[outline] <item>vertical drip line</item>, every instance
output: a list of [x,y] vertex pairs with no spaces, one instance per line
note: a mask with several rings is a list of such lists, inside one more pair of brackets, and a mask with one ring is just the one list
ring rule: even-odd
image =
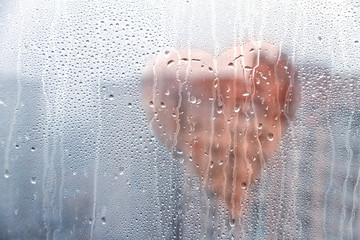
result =
[[[47,173],[49,166],[49,162],[48,158],[49,152],[49,144],[48,140],[49,136],[49,116],[51,115],[49,111],[49,97],[46,88],[46,84],[44,75],[46,74],[46,68],[48,68],[48,63],[46,63],[42,72],[41,77],[42,87],[45,105],[46,113],[44,114],[45,124],[44,140],[43,155],[44,164],[43,169],[42,185],[43,195],[42,207],[43,213],[43,220],[47,225],[47,219],[46,215],[47,213],[45,200],[46,202],[46,179]],[[45,61],[48,62],[48,60]]]
[[[344,223],[346,215],[346,202],[345,200],[347,192],[347,188],[346,184],[347,184],[350,172],[351,164],[351,159],[353,155],[353,152],[350,146],[349,137],[349,132],[351,129],[351,123],[354,112],[353,111],[350,117],[349,123],[346,135],[346,139],[345,143],[346,145],[346,149],[348,153],[349,160],[348,161],[347,160],[348,164],[346,172],[346,175],[343,186],[343,193],[342,206],[340,222],[339,229],[340,235],[343,239],[344,237],[344,227],[345,223]],[[345,48],[346,50],[345,43],[345,39],[342,31],[338,31],[340,43],[341,49],[342,49],[341,53],[342,62],[344,63],[343,66],[345,66],[346,71],[348,71],[349,67],[346,55]],[[352,238],[352,225],[349,225],[349,231],[351,231],[351,235],[350,233],[348,234],[350,235],[346,237]],[[338,29],[343,29],[343,27],[338,27],[340,28],[335,28]],[[343,100],[347,101],[349,97]],[[345,94],[342,94],[343,97],[345,97]]]
[[[209,159],[207,164],[205,176],[208,178],[208,176],[210,169],[210,163],[213,162],[212,155],[213,144],[214,138],[214,131],[215,125],[214,127],[215,115],[215,106],[217,99],[220,83],[217,75],[218,71],[217,66],[217,59],[219,50],[218,47],[218,43],[216,35],[216,31],[215,27],[216,23],[215,0],[211,0],[211,30],[212,36],[214,43],[214,51],[213,68],[215,75],[212,88],[212,104],[210,120],[211,124],[210,129],[210,143],[208,155],[209,155]],[[215,90],[215,83],[218,82],[217,88]],[[207,178],[205,182],[206,184],[207,182]]]
[[[250,118],[247,113],[248,100],[248,96],[245,96],[244,105],[242,106],[244,106],[241,110],[242,113],[246,116],[245,118],[245,127],[243,135],[243,139],[242,150],[243,148],[242,156],[246,164],[246,173],[251,167],[251,166],[247,157],[248,148],[247,137],[249,129],[250,123],[250,119],[246,119],[248,117]],[[241,58],[240,59],[242,75],[244,77],[245,89],[250,92],[248,89],[248,82],[249,80],[247,75],[245,71],[245,57]],[[234,162],[233,179],[233,190],[235,193],[236,189],[236,187],[237,173],[236,175],[237,167],[237,160],[236,158]],[[234,206],[236,199],[234,199],[235,195],[233,193],[232,198],[232,202],[233,206]],[[241,50],[241,55],[245,55],[244,51],[244,47],[242,45]],[[249,173],[248,179],[248,183],[250,182],[250,175]],[[248,186],[249,184],[247,184],[247,188]]]
[[[259,129],[258,127],[259,125],[258,117],[255,104],[254,105],[254,101],[256,90],[256,78],[255,80],[256,70],[260,64],[261,52],[261,43],[257,42],[255,42],[255,49],[257,49],[257,53],[256,64],[253,69],[252,72],[252,78],[253,78],[251,82],[252,84],[252,90],[251,103],[252,109],[254,113],[254,118],[256,137],[256,141],[259,148],[260,149],[255,152],[257,156],[259,151],[259,160],[257,157],[255,161],[260,161],[260,169],[264,169],[265,161],[264,159],[262,145],[260,140]],[[260,224],[262,219],[262,215],[259,210],[258,216],[259,222]],[[263,191],[260,191],[260,200],[264,199],[263,198]],[[261,82],[258,84],[262,84]]]
[[[58,228],[54,232],[54,239],[56,239],[56,234],[61,231],[63,223],[62,215],[63,199],[64,180],[65,176],[64,171],[64,136],[63,138],[65,128],[64,124],[65,120],[64,113],[64,108],[56,109],[55,117],[61,119],[60,123],[60,127],[61,131],[59,132],[60,136],[60,149],[61,153],[60,162],[60,173],[61,177],[60,184],[58,191],[58,199],[59,209],[58,213],[59,221]],[[60,68],[57,67],[58,71],[58,75],[61,77],[59,82],[63,83],[59,90],[62,90],[57,101],[64,106],[66,95],[67,97],[67,88],[68,68],[68,64],[65,64],[66,68],[65,73],[61,74]],[[67,16],[66,4],[65,1],[67,0],[62,0],[62,3],[56,1],[56,12],[60,12]],[[56,49],[55,44],[53,44],[54,50]],[[53,168],[54,173],[56,172],[54,166]],[[56,141],[54,141],[54,146],[56,146]],[[65,25],[66,28],[69,25]],[[69,59],[68,55],[66,58]],[[53,150],[55,156],[55,149],[54,151]],[[62,80],[62,75],[64,76]]]
[[353,236],[353,232],[352,228],[353,222],[356,217],[356,211],[359,205],[359,200],[357,196],[358,196],[358,188],[360,180],[360,167],[357,173],[357,177],[354,188],[353,193],[353,206],[351,212],[351,216],[349,220],[349,234],[350,234],[349,238],[350,240]]
[[[294,164],[295,170],[296,168],[294,177],[291,182],[291,189],[296,189],[297,184],[296,183],[299,179],[299,163],[301,156],[298,149],[293,149],[294,153],[293,158],[296,164],[295,166]],[[300,227],[298,236],[301,236],[302,228],[301,222],[297,215],[296,209],[297,205],[297,191],[292,195],[294,195],[293,202],[294,202],[293,209],[293,214],[295,215],[296,223],[295,225],[297,225]],[[291,131],[291,135],[292,139],[295,139],[296,135],[295,137],[294,131]],[[295,228],[296,230],[296,227]]]
[[[234,162],[237,161],[237,152],[236,152],[238,133],[237,128],[239,115],[238,111],[237,100],[237,92],[238,70],[238,63],[233,61],[233,74],[234,72],[233,81],[233,90],[232,94],[234,95],[233,100],[234,98],[234,109],[232,109],[231,114],[234,112],[234,123],[232,129],[228,128],[228,133],[230,137],[231,141],[228,147],[227,156],[227,160],[224,165],[223,170],[223,195],[226,203],[227,194],[226,196],[226,191],[228,184],[227,170],[230,166],[231,171],[230,160],[231,152],[231,148],[233,152]],[[237,28],[238,16],[239,8],[237,3],[236,6],[236,15],[234,23],[233,35],[233,60],[238,56],[237,49],[238,49],[237,44]],[[229,232],[233,232],[232,228]],[[240,103],[238,108],[241,108]],[[234,175],[234,168],[233,173]],[[234,215],[233,213],[230,214]],[[241,53],[241,48],[240,51]],[[232,135],[232,140],[231,138]]]
[[[52,222],[55,218],[55,216],[54,211],[49,210],[54,206],[54,205],[56,190],[56,182],[54,177],[55,173],[54,161],[57,149],[57,144],[56,146],[57,140],[57,136],[55,135],[52,139],[52,144],[53,148],[51,152],[50,163],[50,165],[51,163],[49,176],[51,176],[51,178],[48,182],[49,193],[48,194],[48,199],[46,199],[46,203],[48,204],[48,215],[46,221],[49,226],[50,224],[50,226],[47,230],[46,239],[53,239],[55,231]],[[54,189],[54,192],[50,190]],[[51,192],[51,196],[50,198],[50,194]]]
[[[188,60],[187,64],[184,83],[181,84],[180,89],[180,93],[182,89],[182,85],[187,83],[189,79],[191,70],[191,65],[192,61],[191,50],[190,40],[192,25],[193,27],[194,17],[194,9],[195,9],[194,5],[194,1],[191,1],[191,13],[190,22],[188,25],[188,29],[187,48],[188,46],[187,55]],[[207,200],[206,203],[206,209],[204,229],[204,235],[206,235],[208,226],[209,206],[209,204]],[[207,196],[206,187],[202,188],[202,190],[205,196]],[[180,99],[179,107],[181,103],[182,98],[178,98]],[[192,156],[193,147],[191,150],[191,154]],[[177,129],[177,135],[179,131],[179,130],[180,129]],[[178,128],[179,128],[180,128],[180,124],[178,124]],[[190,108],[193,108],[192,104]],[[181,97],[181,94],[178,96]]]
[[[188,33],[192,34],[191,33],[191,27],[193,26],[194,16],[194,1],[191,1],[191,12],[190,23],[188,26]],[[188,181],[185,181],[184,188],[184,192],[187,193],[191,191],[191,186],[189,189],[189,184],[191,184],[186,182]],[[190,127],[191,125],[191,130],[194,131],[194,127],[196,126],[196,122],[193,124],[191,119],[189,117],[187,120],[189,124]],[[190,38],[188,38],[188,42],[187,44],[189,49],[188,52],[189,57],[189,61],[191,61],[190,56],[191,53],[190,48],[191,48],[190,43]],[[190,158],[183,161],[187,161],[191,158],[192,160],[194,146],[192,146],[188,157]],[[192,136],[190,137],[189,138],[189,148],[193,138],[193,136]],[[189,112],[193,112],[193,104],[192,105],[191,103]],[[185,171],[184,176],[187,180],[187,171]],[[189,209],[184,209],[184,214],[185,216],[188,210]],[[187,170],[186,166],[188,165],[185,162],[185,170]],[[186,76],[188,73],[188,69],[186,69]],[[184,208],[188,204],[183,204]],[[190,97],[190,92],[188,92],[188,96]],[[196,139],[195,137],[194,141],[195,143],[195,139]]]
[[[229,128],[229,136],[233,135],[229,148],[230,149],[232,148],[233,152],[234,161],[233,170],[233,181],[237,174],[236,163],[238,161],[237,156],[238,132],[237,130],[239,117],[239,113],[237,110],[237,96],[238,98],[237,91],[238,93],[237,86],[237,85],[238,80],[240,84],[241,79],[238,79],[238,66],[237,61],[234,65],[234,71],[233,88],[234,100],[235,102],[233,112],[234,110],[235,114],[234,124],[233,126],[232,133],[231,135],[231,130]],[[228,185],[227,183],[228,179],[227,178],[226,172],[225,170],[224,178],[225,187],[224,188],[224,195],[226,198],[225,190]],[[234,46],[234,52],[233,59],[235,59],[238,55],[237,51],[236,40],[235,39]],[[230,150],[229,152],[229,158],[227,162],[227,165],[229,165],[230,157]],[[236,194],[236,190],[233,185],[233,189],[235,196]],[[232,219],[235,215],[235,213],[232,213]],[[233,228],[229,231],[232,232],[234,231]],[[239,215],[241,215],[242,209],[240,213]],[[240,104],[239,102],[239,107],[241,107]],[[241,53],[241,48],[240,51]],[[241,68],[241,63],[240,66]],[[235,110],[236,109],[237,113]],[[224,168],[225,169],[225,165]]]
[[[156,69],[157,66],[159,61],[160,55],[158,55],[155,61],[155,62],[152,67],[152,77],[154,82],[153,83],[152,100],[151,98],[152,103],[153,115],[152,120],[151,118],[150,122],[152,126],[156,117],[155,115],[156,113],[155,107],[156,103],[157,89],[156,89],[158,82],[158,77]],[[151,103],[147,103],[145,104],[149,104]]]
[[[238,160],[238,156],[234,154],[233,177],[232,188],[233,192],[231,196],[231,202],[233,210],[232,214],[235,216],[235,212],[234,212],[236,204],[237,199],[235,199],[236,193],[236,185],[238,169],[237,168],[237,162],[242,160],[240,155],[240,160]],[[242,156],[246,163],[246,168],[248,168],[249,164],[247,159],[246,156],[247,142],[246,140],[248,123],[246,119],[245,120],[245,128],[243,134],[243,142],[242,146],[243,152]],[[239,75],[243,77],[243,79],[238,79],[244,81],[246,90],[246,85],[245,63],[245,59],[243,58],[239,58],[239,66],[241,70],[241,74]],[[237,139],[239,134],[236,131],[235,143],[234,141],[233,151],[237,151],[238,146],[237,145]],[[245,100],[242,107],[241,106],[241,111],[245,116],[246,114],[246,100]],[[244,230],[243,232],[244,227],[242,223],[240,223],[240,233],[241,231],[243,238],[244,236]],[[242,45],[240,48],[240,55],[244,55],[244,48]],[[239,215],[240,216],[242,215],[243,209],[241,209]],[[235,229],[233,227],[230,232],[232,233]],[[238,122],[238,115],[240,114],[237,114],[237,124]],[[241,216],[240,221],[244,220]],[[240,208],[241,206],[241,202],[240,203]],[[241,201],[241,199],[237,200]],[[235,72],[238,73],[238,71]],[[237,68],[237,63],[236,66]]]
[[[62,129],[60,142],[61,146],[61,154],[62,152],[61,161],[61,185],[59,190],[61,193],[61,197],[59,193],[59,209],[60,223],[61,229],[63,224],[62,213],[63,204],[64,192],[64,182],[65,178],[64,157],[64,140],[63,136],[65,127],[64,121],[65,119],[62,113],[63,120],[61,123],[61,129]],[[63,96],[68,96],[67,93],[68,75],[69,69],[67,64],[66,72],[64,75],[64,80],[65,80],[63,85],[64,91]],[[67,19],[68,14],[67,13],[67,0],[63,0],[63,11],[65,19]],[[72,45],[72,41],[71,34],[69,34],[69,40],[71,45]],[[68,61],[69,59],[69,54],[67,57]],[[67,23],[66,27],[70,26]],[[61,111],[64,112],[64,110]]]
[[279,131],[278,129],[278,137],[279,141],[282,135],[282,129],[281,122],[282,118],[281,117],[281,113],[282,109],[280,107],[280,100],[279,93],[280,95],[279,82],[279,75],[277,69],[281,56],[282,49],[281,48],[281,43],[280,43],[278,51],[278,56],[276,62],[274,71],[276,88],[276,99],[278,108],[277,111],[279,115],[277,121],[276,119]]
[[[228,187],[228,181],[225,169],[226,170],[229,164],[230,156],[230,150],[232,146],[234,157],[234,163],[238,161],[237,157],[238,140],[239,136],[238,125],[240,108],[243,110],[239,100],[239,106],[237,106],[238,91],[237,86],[237,82],[244,80],[240,78],[238,69],[238,65],[242,68],[240,60],[234,63],[234,76],[233,84],[234,90],[233,91],[235,102],[235,110],[234,108],[235,116],[234,125],[232,130],[233,134],[233,139],[229,147],[229,154],[227,163],[224,167],[224,196],[226,196],[225,191],[227,185]],[[234,36],[233,40],[234,48],[234,52],[233,59],[235,59],[239,54],[237,51],[239,48],[237,47],[239,35],[238,37],[238,22],[242,22],[240,20],[239,13],[241,13],[240,8],[240,2],[236,1],[236,11],[234,25]],[[240,221],[239,225],[240,227],[240,231],[244,234],[242,230],[243,225]],[[242,213],[242,209],[241,208],[239,215],[240,217]],[[233,227],[230,231],[231,233],[234,232]],[[231,137],[231,131],[229,128],[229,134]],[[243,31],[241,27],[239,31]],[[242,51],[240,47],[240,53],[240,55]],[[237,172],[235,169],[235,175]],[[237,218],[240,220],[241,222],[241,218]],[[244,33],[241,34],[244,35]],[[241,201],[241,199],[238,200]],[[235,168],[235,163],[234,166]],[[233,174],[234,176],[234,171]]]
[[[351,125],[353,121],[353,119],[354,111],[353,110],[349,119],[346,135],[345,144],[346,149],[348,154],[348,158],[349,158],[347,162],[346,176],[343,185],[342,209],[341,213],[340,224],[340,228],[341,236],[345,235],[344,234],[345,223],[346,213],[346,206],[347,190],[348,192],[347,185],[351,168],[351,161],[353,157],[353,151],[350,145],[350,137]],[[349,237],[351,237],[352,233],[352,226],[349,226]],[[351,235],[350,233],[351,230]]]
[[[184,84],[186,90],[186,85],[190,77],[192,58],[191,55],[190,37],[191,35],[189,34],[188,37],[187,42],[188,48],[187,53],[187,57],[188,61],[184,63],[186,64],[185,74],[185,79],[183,83],[182,84],[179,78],[180,65],[181,57],[179,52],[177,52],[178,60],[177,76],[176,77],[177,81],[180,83],[179,90],[179,95],[178,93],[179,100],[178,104],[176,108],[176,117],[177,115],[176,122],[176,128],[175,139],[174,144],[172,148],[173,149],[175,148],[178,142],[178,139],[180,131],[180,110],[183,99],[182,98],[182,89]],[[188,33],[190,33],[191,33],[191,28],[193,23],[193,19],[194,11],[193,1],[191,1],[191,13],[190,22],[188,25]],[[184,155],[184,151],[182,148],[183,153]]]
[[[180,67],[181,61],[180,63],[181,56],[179,52],[174,50],[176,53],[178,59],[176,72],[175,75],[176,73],[175,79],[176,77],[176,82],[178,82],[179,89],[178,90],[178,102],[175,110],[176,116],[176,128],[173,141],[173,145],[171,147],[171,151],[175,151],[173,150],[176,149],[177,142],[177,138],[180,131],[180,112],[179,110],[181,106],[182,102],[182,96],[181,94],[182,90],[182,86],[185,82],[184,80],[184,83],[181,83],[180,75],[180,71],[181,65]],[[185,77],[186,79],[186,76]]]
[[[357,178],[353,191],[353,197],[351,215],[347,225],[348,227],[348,233],[346,238],[351,239],[353,239],[353,234],[354,232],[353,227],[353,223],[355,216],[356,209],[358,204],[358,198],[356,198],[356,190],[359,180],[360,176],[359,175],[360,171],[359,169]],[[348,88],[348,96],[347,100],[352,98],[352,100],[349,105],[350,105],[353,112],[352,111],[351,119],[354,114],[354,112],[356,108],[353,98],[354,94],[354,88],[350,84],[354,82],[352,77],[349,78],[347,86]],[[350,141],[349,137],[350,133],[348,131],[348,138],[346,142],[347,146],[346,148],[350,151],[350,156],[349,163],[347,171],[347,177],[348,179],[350,173],[351,163],[353,160],[353,150],[350,145]],[[345,46],[345,39],[343,35],[344,34],[340,34],[341,38],[342,48],[343,49],[342,54],[343,61],[347,67],[349,69],[350,69],[348,61],[346,57],[347,53],[344,51],[348,49]],[[344,198],[347,193],[345,191],[344,193]],[[349,131],[351,131],[351,126],[349,126]],[[345,203],[345,198],[344,201]]]
[[263,168],[263,164],[265,163],[263,155],[262,145],[259,138],[259,130],[258,128],[259,124],[258,117],[256,113],[256,107],[254,103],[254,101],[256,90],[256,85],[255,87],[256,81],[255,77],[256,73],[256,70],[258,67],[260,63],[261,49],[261,43],[257,43],[259,42],[255,43],[255,47],[257,50],[256,64],[252,70],[251,81],[250,80],[252,87],[251,104],[252,110],[254,113],[254,119],[256,135],[256,140],[259,147],[260,162],[260,166],[261,170]]
[[[47,59],[43,70],[41,76],[42,85],[43,93],[45,101],[45,107],[46,111],[45,116],[45,127],[43,155],[44,164],[42,184],[43,195],[42,208],[43,212],[42,215],[45,226],[47,228],[46,239],[54,238],[53,230],[51,224],[51,219],[55,216],[51,216],[52,212],[51,209],[54,199],[49,199],[54,196],[50,196],[51,189],[54,189],[54,178],[53,174],[55,173],[54,168],[54,161],[56,149],[56,138],[57,137],[53,136],[51,145],[55,147],[53,148],[49,157],[49,128],[51,128],[51,120],[48,118],[54,118],[53,113],[52,115],[53,108],[50,103],[50,98],[47,92],[47,85],[48,85],[45,81],[46,68],[48,68],[50,64],[50,60]],[[49,43],[54,51],[55,45],[54,33],[55,29],[58,19],[58,10],[56,7],[54,14],[54,16],[51,22],[50,31],[50,39]]]
[[[279,65],[279,62],[281,58],[282,47],[282,43],[280,43],[279,46],[277,58],[274,71],[276,88],[276,99],[278,108],[277,110],[278,116],[274,116],[278,118],[276,121],[277,121],[278,129],[278,138],[279,142],[275,143],[280,146],[280,140],[282,136],[282,128],[281,123],[282,119],[281,114],[282,109],[280,107],[280,98],[279,96],[280,92],[279,85],[279,81],[282,81],[279,78],[278,70],[277,69]],[[285,171],[281,171],[280,194],[279,204],[281,206],[283,199]],[[281,210],[277,212],[278,220],[282,220],[281,213],[282,215],[282,211]],[[278,208],[281,209],[281,207]]]
[[[233,175],[234,178],[237,173],[237,169],[235,168],[235,164],[237,161],[237,140],[238,136],[237,127],[239,118],[239,114],[237,113],[236,112],[232,132],[233,137],[232,142],[229,147],[230,149],[232,148],[234,158]],[[233,91],[235,103],[235,108],[237,108],[236,103],[237,105],[237,88],[238,74],[237,63],[234,64],[234,68]],[[224,180],[225,184],[224,191],[224,193],[227,185],[227,177],[225,173]],[[234,60],[237,56],[237,49],[235,46],[234,51]],[[231,131],[229,128],[229,133],[231,137]],[[233,191],[235,192],[234,185],[233,187]],[[227,161],[227,166],[230,159],[231,158]],[[226,196],[225,193],[224,196]],[[230,157],[230,153],[229,156]]]
[[[297,70],[294,65],[295,63],[294,59],[296,59],[296,52],[295,50],[296,40],[298,37],[298,27],[295,27],[294,35],[292,45],[293,45],[293,49],[291,58],[290,63],[291,68],[290,77],[289,81],[290,79],[289,87],[286,93],[286,97],[285,101],[286,107],[284,110],[284,114],[288,123],[286,124],[289,125],[291,120],[291,118],[287,114],[291,111],[290,106],[290,92],[291,94],[292,101],[296,101],[297,100],[293,97],[296,93],[294,91],[294,87],[296,83],[295,81],[299,81],[300,80],[295,78],[296,74],[296,70]],[[298,181],[299,177],[299,161],[300,157],[299,152],[298,150],[293,149],[294,153],[294,159],[295,163],[294,167],[295,171],[295,175],[293,179],[291,181],[291,189],[295,189],[297,188],[297,184],[295,183]],[[297,191],[293,193],[293,204],[294,202],[293,209],[293,213],[296,220],[296,225],[300,226],[301,229],[301,222],[297,215],[296,207],[297,205]],[[291,136],[293,140],[295,138],[294,131],[291,131]],[[295,18],[295,22],[298,22],[298,15],[296,15]],[[296,75],[301,76],[301,72],[300,72]],[[299,236],[301,236],[301,230],[300,228]],[[301,91],[299,86],[298,92],[299,91]],[[297,9],[297,5],[295,8]],[[295,104],[297,103],[293,103],[291,104]],[[289,99],[289,101],[286,100]],[[291,117],[294,118],[294,116]]]
[[[13,136],[14,126],[17,120],[17,112],[19,111],[21,103],[22,85],[21,75],[22,67],[21,65],[22,63],[21,59],[22,53],[23,31],[24,27],[24,18],[26,17],[21,17],[21,24],[18,42],[17,45],[17,59],[16,70],[17,88],[17,92],[16,103],[12,119],[10,124],[8,137],[7,139],[4,157],[4,166],[5,174],[10,171],[9,170],[9,163],[10,147],[12,140]],[[21,0],[19,1],[19,5],[21,14],[21,16],[24,16],[23,11],[23,4]]]
[[160,220],[158,222],[158,233],[162,233],[163,231],[161,223],[162,221],[161,206],[160,199],[159,194],[160,196],[159,187],[159,181],[158,164],[158,159],[157,152],[159,149],[159,145],[157,148],[156,146],[154,150],[155,160],[155,171],[156,189],[156,198],[158,206],[159,213],[158,217],[159,215]]
[[97,87],[98,102],[99,104],[97,113],[98,123],[99,124],[96,139],[95,160],[94,178],[93,185],[94,185],[93,189],[94,193],[93,198],[92,221],[91,226],[90,239],[93,239],[93,232],[95,228],[96,221],[96,217],[97,197],[97,193],[98,175],[99,161],[100,155],[99,153],[100,149],[99,144],[100,146],[100,139],[102,132],[103,123],[102,122],[102,114],[101,93],[101,82],[99,76],[98,78]]
[[[290,107],[290,100],[295,100],[297,100],[293,98],[294,93],[293,89],[296,83],[294,82],[297,81],[295,78],[296,73],[294,72],[296,71],[293,66],[294,66],[294,61],[292,60],[290,60],[291,64],[290,62],[291,67],[292,65],[289,77],[289,85],[286,91],[285,98],[284,108],[283,110],[284,116],[286,119],[286,125],[284,126],[288,126],[290,123],[292,115],[290,118],[289,114],[291,110]],[[286,68],[287,66],[289,61],[287,58],[286,61]],[[288,68],[285,69],[288,70]],[[279,120],[281,120],[280,117]]]
[[[333,186],[334,179],[334,175],[336,158],[336,154],[335,150],[336,144],[333,132],[332,131],[330,127],[329,129],[331,138],[332,152],[332,160],[331,164],[330,177],[329,186],[327,190],[326,191],[324,198],[324,202],[323,221],[323,232],[326,237],[326,226],[327,220],[326,222],[327,216],[327,203],[330,192]],[[333,82],[334,74],[335,56],[334,51],[331,51],[331,69],[330,78]],[[335,27],[333,27],[332,35],[336,35]],[[326,126],[330,126],[329,124]],[[334,39],[333,36],[332,39]],[[336,44],[338,44],[337,41]]]
[[[173,145],[168,147],[172,147],[171,148],[172,154],[175,146],[176,146],[177,142],[177,135],[180,129],[179,124],[179,113],[180,112],[176,111],[176,131],[173,136],[174,136],[174,139],[172,139],[173,143]],[[176,8],[174,12],[175,12],[173,20],[174,27],[171,29],[179,29],[178,25],[179,21],[179,1],[176,1]],[[177,66],[175,78],[177,82],[178,80],[179,62],[176,63],[178,64]],[[171,162],[170,173],[171,176],[172,174],[172,165],[175,163]],[[180,59],[180,57],[178,52],[174,50],[175,51],[177,56],[178,56],[178,62]],[[178,95],[181,95],[181,88],[180,90],[181,83],[180,83]],[[170,189],[172,185],[172,178],[170,175]],[[181,102],[181,96],[179,98],[179,102]],[[178,36],[178,40],[179,42],[179,38]],[[174,85],[176,84],[174,83],[173,83]]]
[[[179,110],[181,106],[182,101],[182,97],[181,93],[182,89],[182,84],[180,78],[179,79],[180,73],[180,59],[181,57],[179,52],[177,51],[175,51],[178,58],[176,73],[176,82],[180,83],[179,84],[178,97],[178,105],[177,105],[175,110],[176,114],[176,129],[174,135],[173,144],[171,147],[172,154],[175,148],[176,151],[177,140],[180,129],[180,114]],[[170,187],[171,189],[173,184],[172,173],[173,161],[171,161],[170,174]]]
[[[153,112],[153,116],[150,122],[151,125],[154,126],[155,113],[156,95],[156,88],[158,80],[158,77],[156,69],[157,66],[159,61],[160,55],[158,55],[155,62],[152,67],[152,78],[154,82],[153,83],[152,97],[153,107],[152,105]],[[157,152],[159,148],[160,147],[156,147],[154,150],[155,160],[155,171],[156,187],[156,191],[157,197],[156,197],[158,205],[159,211],[160,221],[158,221],[158,232],[162,232],[163,231],[161,223],[161,208],[160,199],[159,195],[160,195],[158,184],[159,186],[158,168],[158,164],[157,160],[158,160]],[[145,103],[148,104],[150,103]]]
[[332,152],[332,161],[331,166],[330,181],[329,186],[325,194],[324,203],[325,203],[324,210],[324,228],[323,230],[325,235],[326,235],[326,224],[325,224],[327,221],[326,222],[327,216],[326,212],[327,206],[327,200],[333,185],[334,171],[335,167],[336,151],[336,146],[335,137],[333,132],[331,128],[329,129],[331,138]]
[[[97,89],[96,89],[98,104],[97,118],[98,122],[98,129],[96,135],[95,157],[94,173],[93,186],[93,192],[94,190],[93,199],[92,220],[91,224],[90,239],[93,239],[94,235],[94,230],[96,225],[97,219],[96,209],[97,205],[98,173],[99,167],[100,151],[100,147],[99,147],[103,128],[102,117],[102,113],[101,92],[101,81],[98,73],[97,75]],[[98,16],[101,14],[98,7],[95,10]],[[98,30],[98,33],[100,33],[100,30]]]
[[[215,75],[213,83],[213,86],[211,87],[212,91],[212,101],[210,121],[210,143],[208,155],[209,157],[206,168],[204,186],[206,187],[208,183],[207,182],[209,177],[210,169],[210,165],[213,161],[212,156],[213,158],[212,153],[214,134],[215,109],[216,95],[215,91],[216,91],[215,87],[214,86],[216,81],[218,81],[217,72],[218,74],[217,63],[216,57],[217,58],[218,56],[218,43],[216,35],[216,31],[215,27],[216,23],[215,0],[211,0],[210,4],[211,6],[211,32],[212,38],[214,42],[214,51],[213,66],[213,70]],[[207,194],[205,191],[206,199],[206,216],[208,216],[210,209],[208,208],[210,208],[208,200]],[[207,223],[204,228],[205,233],[207,230]]]
[[[230,164],[231,148],[233,152],[234,161],[237,161],[236,147],[237,143],[237,126],[238,122],[237,101],[237,88],[236,86],[238,74],[237,73],[237,63],[233,61],[233,88],[232,92],[234,101],[234,109],[232,109],[230,113],[230,118],[234,112],[234,119],[233,128],[228,127],[228,133],[230,137],[230,143],[227,147],[227,153],[228,155],[222,170],[223,174],[223,194],[226,204],[227,198],[227,194],[228,180],[227,171],[229,167],[231,168]],[[235,21],[233,21],[233,59],[237,58],[237,27],[238,19],[239,5],[237,1],[235,1],[236,6],[235,8],[236,10]],[[229,210],[229,216],[231,219],[234,214]],[[229,233],[233,233],[233,228],[231,228]]]
[[[292,92],[292,101],[295,101],[294,96],[294,87],[296,83],[295,81],[301,81],[298,79],[302,74],[302,70],[299,71],[301,72],[296,73],[297,70],[295,65],[296,54],[296,50],[295,52],[298,37],[299,27],[301,23],[294,27],[294,31],[292,45],[293,51],[292,49],[291,64],[291,71],[290,75],[291,79],[290,80],[290,84],[293,88],[291,92]],[[299,163],[300,159],[299,150],[295,149],[293,149],[294,153],[294,158],[296,165],[294,166],[295,172],[295,177],[292,179],[291,184],[291,188],[293,189],[297,189],[297,185],[296,183],[299,179]],[[298,236],[301,236],[302,232],[301,226],[302,227],[300,219],[298,217],[296,208],[297,206],[297,195],[298,191],[297,191],[292,195],[294,195],[293,200],[294,204],[293,206],[293,210],[297,224],[300,228]],[[299,15],[301,14],[295,14],[295,23],[299,23]],[[296,2],[293,10],[298,9],[298,2]],[[291,132],[292,139],[295,139],[294,131]],[[287,117],[287,113],[285,110],[285,115],[290,124],[290,120],[288,116]],[[289,111],[291,111],[290,107],[290,103],[289,101],[287,108],[288,106]],[[301,87],[299,87],[298,92],[299,90],[299,96],[301,93]],[[289,89],[286,95],[287,97],[290,90],[290,86]]]
[[176,80],[179,84],[179,88],[178,95],[179,98],[178,103],[175,110],[176,112],[176,131],[174,137],[174,143],[171,149],[173,150],[176,149],[176,146],[178,142],[177,138],[180,131],[180,110],[183,99],[182,98],[182,92],[183,84],[184,86],[187,82],[189,77],[189,73],[191,68],[191,57],[190,59],[191,54],[191,50],[189,47],[188,52],[188,59],[189,59],[187,63],[184,63],[187,65],[185,71],[185,78],[184,82],[181,82],[180,76],[181,64],[181,57],[180,53],[176,51],[178,58],[178,63],[176,73]]

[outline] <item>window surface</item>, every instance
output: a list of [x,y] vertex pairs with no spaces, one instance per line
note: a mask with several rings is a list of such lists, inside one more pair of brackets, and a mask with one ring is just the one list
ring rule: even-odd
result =
[[358,1],[191,1],[111,1],[58,0],[54,1],[4,0],[0,6],[0,239],[359,239],[360,159],[360,6]]

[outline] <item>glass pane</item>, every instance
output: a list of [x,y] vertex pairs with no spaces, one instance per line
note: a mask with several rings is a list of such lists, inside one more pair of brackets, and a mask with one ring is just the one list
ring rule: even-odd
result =
[[360,125],[360,69],[359,2],[355,1],[261,1],[129,1],[90,1],[58,0],[54,1],[6,0],[0,4],[0,163],[0,239],[324,239],[359,239]]

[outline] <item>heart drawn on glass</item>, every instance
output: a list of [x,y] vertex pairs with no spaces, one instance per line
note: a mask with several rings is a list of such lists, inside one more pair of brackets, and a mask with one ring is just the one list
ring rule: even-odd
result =
[[193,168],[200,178],[217,195],[219,199],[225,202],[232,217],[239,216],[241,209],[241,198],[259,174],[269,158],[276,149],[281,137],[285,132],[293,118],[300,101],[300,88],[294,69],[291,65],[290,61],[277,46],[262,42],[252,42],[240,47],[232,48],[215,58],[209,54],[198,50],[184,49],[180,50],[168,49],[161,52],[153,63],[149,65],[144,72],[141,90],[145,109],[153,129],[163,144]]

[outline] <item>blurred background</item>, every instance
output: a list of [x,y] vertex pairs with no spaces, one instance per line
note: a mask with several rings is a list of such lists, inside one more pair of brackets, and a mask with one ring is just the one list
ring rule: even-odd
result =
[[[0,7],[0,239],[359,239],[360,161],[360,5],[359,1],[235,1],[195,0],[167,1],[147,1],[15,0],[2,0]],[[216,56],[229,48],[251,41],[263,41],[277,44],[292,59],[302,86],[302,101],[295,118],[282,140],[278,150],[269,161],[258,181],[252,185],[243,201],[245,210],[241,219],[234,224],[228,219],[225,208],[216,204],[214,196],[201,186],[200,181],[180,159],[175,158],[154,136],[141,105],[139,86],[142,69],[165,47],[201,49]]]

